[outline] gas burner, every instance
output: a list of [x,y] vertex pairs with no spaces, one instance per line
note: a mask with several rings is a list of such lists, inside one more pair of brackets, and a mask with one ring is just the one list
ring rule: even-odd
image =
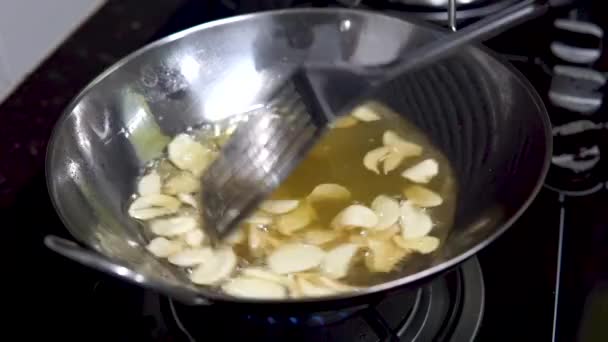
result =
[[442,341],[446,340],[469,341],[475,337],[482,319],[484,304],[484,286],[481,270],[477,259],[473,258],[463,264],[457,269],[421,288],[398,291],[382,299],[379,303],[345,309],[340,311],[305,313],[294,315],[266,315],[235,312],[233,308],[228,312],[220,306],[198,307],[181,305],[168,299],[161,302],[161,310],[170,329],[174,331],[173,336],[180,336],[183,341],[226,340],[245,338],[255,341],[260,340],[365,341]]

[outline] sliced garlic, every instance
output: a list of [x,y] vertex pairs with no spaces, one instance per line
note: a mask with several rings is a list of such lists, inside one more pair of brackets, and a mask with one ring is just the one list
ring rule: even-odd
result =
[[369,251],[365,257],[365,263],[369,271],[374,272],[384,272],[384,273],[392,271],[399,262],[404,258],[407,253],[405,250],[398,247],[390,240],[386,240],[368,239],[368,245]]
[[359,248],[358,244],[347,243],[338,246],[327,252],[321,264],[321,270],[324,275],[333,279],[339,279],[344,277],[347,275],[353,259]]
[[296,200],[267,200],[260,205],[260,209],[266,212],[273,214],[284,214],[294,210],[298,207],[300,201]]
[[399,224],[395,224],[387,229],[379,231],[372,231],[367,234],[367,237],[374,239],[383,240],[391,239],[394,236],[400,233],[401,232],[401,228]]
[[197,228],[197,223],[195,217],[185,216],[178,216],[165,219],[158,219],[151,222],[149,226],[151,231],[156,235],[167,236],[175,236],[183,234]]
[[283,241],[280,239],[278,239],[269,234],[266,234],[265,236],[267,244],[268,247],[272,247],[272,249],[277,248],[283,244]]
[[392,150],[388,147],[384,146],[372,150],[366,153],[364,157],[363,162],[364,166],[369,170],[377,174],[381,173],[379,172],[378,166],[379,162],[383,160]]
[[316,215],[313,208],[306,203],[304,203],[296,209],[284,215],[278,216],[275,221],[276,229],[281,233],[285,235],[290,235],[297,231],[302,229],[309,225],[312,222]]
[[401,227],[401,231],[403,239],[413,239],[422,237],[428,235],[432,229],[433,223],[430,216],[422,210],[414,206],[409,201],[405,201],[400,205],[401,214],[399,222]]
[[354,286],[348,285],[333,279],[331,279],[327,277],[319,276],[317,280],[319,284],[323,285],[323,286],[333,290],[337,292],[349,292],[359,290],[360,288]]
[[255,225],[268,225],[272,224],[273,218],[267,214],[261,211],[259,211],[244,220],[244,222]]
[[350,234],[352,235],[348,236],[348,242],[355,244],[361,247],[366,247],[367,245],[367,235],[355,234]]
[[434,159],[427,159],[405,170],[401,175],[405,178],[416,183],[428,183],[433,177],[437,175],[439,171],[438,164]]
[[346,128],[354,126],[359,122],[357,119],[351,116],[344,116],[335,120],[331,125],[332,128]]
[[364,122],[368,122],[377,121],[381,119],[380,115],[375,112],[369,105],[362,105],[356,108],[355,108],[351,114],[351,116],[352,116],[359,120]]
[[334,230],[324,229],[308,229],[303,233],[303,238],[304,242],[315,245],[322,245],[326,243],[330,242],[338,238],[340,234]]
[[266,246],[266,240],[265,236],[267,233],[259,229],[255,226],[249,225],[247,229],[247,238],[249,251],[253,257],[261,257],[264,253],[264,249]]
[[239,244],[245,241],[245,234],[242,228],[238,228],[232,232],[227,236],[224,238],[224,242],[229,245],[232,245]]
[[318,297],[332,295],[338,292],[325,286],[315,284],[310,281],[305,279],[302,277],[296,277],[296,282],[300,292],[302,296],[309,297]]
[[194,193],[200,191],[200,181],[188,172],[181,172],[176,175],[168,179],[163,186],[162,191],[167,194],[172,195],[176,195],[180,193]]
[[155,256],[161,258],[165,258],[171,255],[180,251],[183,247],[180,243],[176,241],[172,241],[162,237],[157,237],[150,241],[146,248],[147,250]]
[[385,146],[394,146],[399,144],[404,141],[397,133],[391,130],[387,130],[383,133],[382,140],[382,141]]
[[362,205],[355,204],[343,209],[333,220],[331,224],[332,228],[337,229],[341,229],[355,227],[359,227],[369,229],[374,229],[378,223],[378,218],[374,211]]
[[129,215],[134,218],[142,220],[146,220],[175,213],[179,209],[181,202],[177,199],[170,196],[159,194],[152,194],[150,195],[142,196],[133,201],[128,210]]
[[285,285],[288,289],[289,295],[292,298],[298,298],[303,297],[303,294],[302,294],[298,285],[296,281],[296,276],[292,275],[285,275],[286,279],[288,279],[288,283]]
[[287,289],[283,286],[277,283],[258,278],[236,277],[222,285],[222,290],[227,294],[237,297],[261,299],[282,299],[287,297]]
[[387,174],[399,167],[399,166],[405,157],[405,155],[398,152],[392,152],[388,154],[388,155],[383,161],[383,170],[384,174]]
[[438,248],[440,244],[440,240],[438,238],[431,236],[425,236],[421,238],[415,240],[411,244],[411,249],[418,252],[422,254],[428,254],[434,251]]
[[387,130],[383,135],[383,143],[385,146],[393,148],[396,152],[404,157],[408,157],[417,156],[421,155],[423,150],[421,146],[407,141],[401,138],[398,134],[391,130]]
[[376,230],[382,230],[387,229],[394,225],[398,220],[401,213],[400,208],[398,201],[388,196],[384,195],[379,195],[373,200],[371,204],[371,208],[375,213],[378,218],[378,222],[374,228]]
[[202,245],[202,244],[205,240],[205,235],[203,231],[199,229],[195,229],[185,233],[183,236],[184,242],[189,246],[194,247],[198,247]]
[[195,268],[190,275],[190,278],[193,283],[203,285],[212,285],[216,284],[230,276],[236,267],[237,263],[237,256],[230,247],[223,247],[214,251],[209,258]]
[[160,175],[155,171],[153,171],[148,174],[142,177],[138,183],[137,190],[140,196],[144,196],[154,194],[159,194],[161,191],[161,180]]
[[288,286],[292,281],[286,276],[277,274],[269,270],[264,269],[257,267],[250,267],[244,269],[241,271],[242,275],[251,278],[256,278],[277,283],[283,285]]
[[325,252],[319,247],[312,245],[300,243],[288,243],[276,249],[267,259],[267,264],[272,271],[279,274],[286,274],[304,271],[318,267],[321,263],[325,254]]
[[185,267],[189,267],[197,265],[203,263],[213,257],[213,252],[211,248],[208,247],[204,248],[189,248],[173,254],[169,256],[168,261],[173,264],[179,266]]
[[423,254],[428,254],[434,251],[438,248],[440,244],[440,240],[438,238],[431,236],[424,236],[420,238],[414,239],[410,239],[406,240],[401,236],[394,236],[393,240],[395,244],[402,248],[413,251]]
[[312,191],[308,196],[308,199],[313,202],[327,200],[343,200],[345,201],[350,199],[351,195],[350,191],[346,188],[338,184],[333,184],[330,183],[326,184],[321,184],[315,187]]
[[148,220],[157,217],[165,216],[177,212],[167,208],[155,207],[147,208],[133,210],[129,209],[129,215],[134,218],[142,220]]
[[198,208],[198,204],[196,200],[193,195],[186,193],[181,193],[177,195],[177,197],[181,202],[190,206],[194,208]]
[[200,175],[211,163],[215,157],[215,153],[194,140],[193,138],[186,134],[179,134],[168,144],[168,156],[172,163],[176,165],[180,169],[189,171],[196,175]]
[[411,185],[404,189],[403,193],[407,200],[411,202],[415,205],[421,207],[433,207],[441,205],[444,202],[440,195],[431,190],[421,186],[417,185]]

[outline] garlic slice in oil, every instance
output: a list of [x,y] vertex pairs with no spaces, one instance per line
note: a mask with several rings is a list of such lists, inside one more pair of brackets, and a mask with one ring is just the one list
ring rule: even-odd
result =
[[181,193],[177,195],[177,197],[181,202],[190,206],[194,208],[198,208],[198,204],[194,196],[188,193]]
[[360,121],[355,118],[351,116],[344,116],[339,118],[338,118],[331,124],[331,128],[347,128],[355,126]]
[[412,239],[405,239],[401,236],[394,236],[393,240],[395,244],[404,249],[414,251],[423,254],[427,254],[431,253],[437,249],[440,245],[440,241],[438,238],[431,236],[424,236],[420,238]]
[[423,151],[422,147],[416,144],[407,141],[401,138],[398,134],[393,131],[387,130],[383,135],[383,143],[384,145],[393,149],[399,154],[404,157],[410,157],[417,156],[421,155]]
[[401,227],[402,237],[405,239],[413,239],[425,236],[429,234],[433,227],[433,223],[431,217],[421,209],[414,206],[408,201],[404,201],[401,205],[401,215],[399,223]]
[[318,267],[321,263],[325,254],[325,252],[319,247],[312,245],[300,243],[288,243],[276,249],[267,259],[267,264],[272,271],[279,274],[285,274],[305,271]]
[[268,214],[262,211],[258,211],[249,217],[244,220],[244,222],[254,225],[268,225],[272,224],[273,220],[273,218]]
[[337,292],[349,292],[359,290],[360,288],[346,284],[336,280],[327,277],[321,276],[319,276],[317,280],[318,283],[324,286]]
[[397,222],[399,218],[401,213],[400,208],[398,201],[388,196],[384,195],[379,195],[373,200],[371,204],[371,208],[375,213],[378,218],[378,222],[374,228],[376,230],[382,230],[387,229],[392,226]]
[[193,176],[191,173],[182,171],[171,177],[165,182],[162,188],[163,192],[170,195],[176,195],[180,193],[184,193],[188,194],[196,192],[200,190],[200,180]]
[[369,251],[365,257],[365,263],[369,271],[386,273],[392,271],[401,260],[407,255],[407,251],[395,245],[394,241],[387,240],[368,239],[368,245]]
[[358,227],[369,229],[374,229],[379,221],[375,212],[371,209],[362,205],[354,204],[342,210],[333,220],[331,224],[332,228],[339,229]]
[[443,203],[443,199],[438,194],[431,190],[419,185],[411,185],[404,189],[403,193],[407,200],[411,202],[415,205],[421,207],[435,207],[440,205]]
[[200,229],[195,229],[185,233],[183,236],[184,242],[189,246],[194,247],[198,247],[202,245],[206,238],[204,232]]
[[185,267],[189,267],[197,265],[202,263],[208,260],[213,257],[213,251],[209,246],[204,248],[189,248],[173,254],[169,256],[168,261],[173,264],[179,266]]
[[211,163],[215,157],[215,152],[195,141],[193,138],[186,134],[179,134],[168,144],[168,156],[172,163],[182,170],[186,170],[192,172],[195,176],[199,176]]
[[258,267],[249,267],[241,270],[241,275],[251,278],[256,278],[274,282],[280,284],[287,286],[292,282],[287,276],[278,274],[273,272],[269,270]]
[[183,247],[179,242],[175,241],[169,240],[163,237],[157,237],[150,241],[146,248],[150,252],[157,257],[164,258],[168,257],[173,254],[179,252]]
[[175,236],[183,234],[188,232],[197,228],[197,223],[195,218],[188,216],[177,216],[173,217],[164,219],[159,219],[155,220],[150,223],[150,229],[154,234],[164,236]]
[[227,236],[224,238],[224,242],[229,245],[232,245],[239,244],[245,241],[246,236],[243,228],[237,228]]
[[179,200],[170,196],[159,194],[152,194],[150,195],[142,196],[134,200],[129,207],[128,212],[131,217],[142,220],[146,220],[157,217],[172,214],[177,212],[181,204]]
[[371,231],[367,234],[365,235],[369,238],[383,240],[391,239],[394,235],[400,234],[401,230],[401,228],[399,224],[395,224],[387,229],[386,229],[378,231]]
[[340,234],[334,230],[326,229],[318,229],[307,229],[303,234],[303,241],[310,244],[317,245],[322,245],[330,242],[340,237]]
[[405,178],[413,182],[418,183],[429,183],[433,177],[437,175],[439,171],[438,163],[433,159],[427,159],[405,170],[401,175]]
[[319,297],[331,295],[335,294],[337,291],[333,289],[323,286],[319,284],[315,284],[312,282],[302,277],[296,277],[296,282],[300,292],[302,296],[307,297]]
[[287,297],[287,289],[283,286],[274,282],[258,278],[240,277],[236,277],[223,284],[221,288],[227,294],[237,297],[261,299],[282,299]]
[[389,147],[384,146],[377,148],[367,152],[363,159],[363,163],[366,168],[371,171],[377,174],[381,174],[378,168],[379,163],[386,158],[391,151]]
[[351,195],[350,191],[346,188],[338,184],[326,183],[328,184],[321,184],[315,187],[312,192],[308,195],[308,199],[313,202],[328,200],[335,200],[337,201],[341,200],[345,201],[350,199]]
[[154,194],[159,194],[161,191],[161,176],[155,171],[153,171],[142,177],[138,183],[137,190],[140,196],[144,196]]
[[398,152],[390,152],[383,161],[383,174],[387,174],[397,169],[404,159],[405,155]]
[[344,277],[347,275],[353,259],[359,248],[358,244],[346,243],[336,247],[326,253],[321,265],[321,272],[326,276],[333,279],[339,279]]
[[257,227],[253,225],[249,225],[247,228],[247,244],[249,248],[249,251],[253,257],[261,257],[264,253],[264,249],[266,246],[266,237],[267,233],[261,230]]
[[370,122],[377,121],[381,119],[381,116],[373,110],[371,106],[367,105],[362,105],[357,107],[352,111],[351,116],[354,117],[359,120],[365,122]]
[[229,277],[236,267],[237,263],[237,256],[231,248],[227,247],[223,247],[214,251],[209,259],[206,260],[195,268],[189,276],[193,283],[201,285],[214,285]]
[[285,235],[291,235],[296,232],[304,228],[310,224],[313,220],[316,215],[313,208],[307,203],[304,203],[296,209],[286,214],[277,217],[275,220],[276,229],[281,233]]
[[273,214],[284,214],[294,210],[298,207],[300,201],[296,200],[266,200],[260,205],[260,209],[266,212]]

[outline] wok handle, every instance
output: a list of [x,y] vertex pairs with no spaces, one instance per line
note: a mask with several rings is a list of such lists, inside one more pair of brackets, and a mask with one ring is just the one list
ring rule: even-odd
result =
[[131,283],[151,289],[175,299],[185,304],[192,305],[209,305],[213,303],[202,297],[194,290],[183,287],[174,286],[149,279],[133,270],[121,265],[98,253],[82,247],[72,241],[48,234],[44,239],[44,243],[48,248],[61,255],[86,266],[90,267]]

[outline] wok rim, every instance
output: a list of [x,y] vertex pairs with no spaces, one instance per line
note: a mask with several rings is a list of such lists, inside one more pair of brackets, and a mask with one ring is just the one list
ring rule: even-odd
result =
[[[528,94],[537,107],[536,113],[541,121],[545,134],[544,138],[545,150],[542,167],[538,179],[525,200],[507,220],[489,236],[464,252],[443,262],[407,276],[371,286],[359,291],[323,297],[276,300],[241,298],[226,295],[216,290],[197,287],[200,298],[209,304],[223,302],[254,305],[265,304],[324,304],[379,295],[383,292],[413,285],[432,278],[454,267],[473,256],[493,242],[517,221],[529,207],[543,187],[549,168],[553,148],[551,124],[545,105],[536,90],[524,75],[501,56],[481,44],[470,44],[473,48],[499,63],[509,71]],[[94,246],[78,238],[66,222],[67,220],[59,205],[59,199],[53,194],[51,168],[58,132],[78,104],[95,86],[114,72],[146,52],[155,48],[177,40],[193,33],[214,27],[261,17],[283,14],[309,14],[313,13],[345,14],[382,16],[389,20],[402,21],[439,33],[449,32],[434,24],[423,21],[408,14],[398,14],[346,8],[290,8],[239,15],[203,23],[172,34],[147,44],[130,53],[111,65],[93,79],[70,101],[57,120],[51,133],[46,151],[45,166],[45,175],[47,188],[52,204],[62,223],[74,238],[95,250]],[[157,289],[158,282],[145,276],[146,280],[137,284],[141,286]]]

